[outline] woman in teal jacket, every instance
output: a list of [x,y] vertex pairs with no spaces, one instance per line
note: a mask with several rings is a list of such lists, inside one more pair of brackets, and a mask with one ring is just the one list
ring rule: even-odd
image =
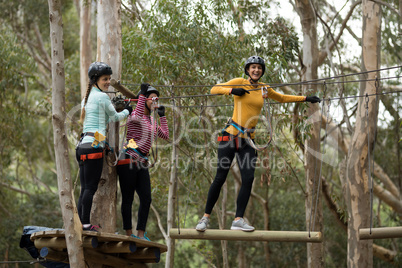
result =
[[110,121],[115,122],[120,121],[127,117],[132,111],[132,107],[127,105],[122,112],[117,112],[107,94],[105,93],[110,85],[112,70],[110,66],[102,62],[95,62],[90,65],[88,70],[89,82],[88,88],[85,97],[82,101],[81,106],[81,120],[83,123],[83,132],[76,150],[76,157],[79,164],[80,172],[81,190],[78,202],[78,213],[83,225],[83,230],[88,230],[97,231],[99,227],[90,223],[90,214],[92,206],[93,196],[97,190],[101,175],[103,166],[103,159],[105,146],[104,141],[107,125]]

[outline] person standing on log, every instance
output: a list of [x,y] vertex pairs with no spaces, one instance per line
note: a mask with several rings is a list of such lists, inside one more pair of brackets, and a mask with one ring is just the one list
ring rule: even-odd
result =
[[132,108],[128,102],[124,110],[120,112],[116,111],[109,97],[106,93],[110,85],[112,70],[108,64],[101,62],[93,62],[89,67],[88,72],[89,82],[87,91],[81,105],[81,122],[83,122],[83,132],[80,140],[76,148],[76,158],[79,163],[81,188],[78,204],[78,213],[83,226],[83,230],[98,231],[99,225],[92,225],[90,221],[90,216],[94,194],[97,191],[103,167],[103,158],[107,143],[105,139],[107,125],[110,121],[115,122],[120,121],[127,117],[132,112]]
[[[127,123],[127,141],[125,154],[122,160],[118,162],[117,169],[122,197],[121,212],[123,220],[123,228],[128,236],[150,241],[145,232],[151,203],[151,188],[150,177],[148,167],[148,155],[153,142],[158,137],[166,140],[169,139],[169,131],[164,106],[157,107],[156,102],[160,92],[148,84],[143,83],[138,97],[138,102],[136,108],[128,118]],[[137,230],[137,236],[132,233],[132,206],[135,191],[137,192],[140,202],[139,206],[136,230]],[[156,109],[160,119],[160,127],[156,120],[151,115]]]
[[[257,157],[257,153],[247,140],[248,137],[254,139],[254,130],[258,120],[264,102],[263,98],[270,98],[282,103],[291,102],[303,102],[305,101],[313,103],[320,102],[320,98],[313,96],[308,97],[302,96],[284,95],[276,92],[271,88],[258,81],[264,74],[266,66],[264,60],[258,56],[252,56],[247,59],[243,70],[249,79],[239,78],[233,79],[225,83],[214,86],[211,90],[211,94],[229,95],[233,95],[234,103],[234,108],[233,115],[224,129],[221,137],[219,137],[217,170],[216,175],[209,189],[204,215],[197,224],[196,230],[201,232],[205,231],[208,227],[212,210],[219,197],[220,191],[225,181],[233,160],[236,155],[239,166],[242,181],[236,204],[236,214],[231,226],[231,230],[254,231],[255,228],[246,222],[243,217],[249,200],[254,179],[254,174]],[[262,94],[261,88],[266,87],[266,94]]]

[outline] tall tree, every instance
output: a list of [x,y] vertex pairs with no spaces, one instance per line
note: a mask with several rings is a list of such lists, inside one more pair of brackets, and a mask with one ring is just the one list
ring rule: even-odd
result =
[[[374,139],[376,134],[378,110],[378,104],[375,97],[359,98],[357,110],[355,127],[348,155],[347,166],[347,192],[348,218],[348,267],[373,267],[373,255],[372,240],[359,241],[358,232],[360,228],[366,228],[370,226],[370,195],[371,187],[370,176],[371,170],[369,170],[370,153],[373,149]],[[362,58],[361,63],[363,72],[376,70],[380,67],[381,21],[381,10],[380,5],[372,1],[363,0],[363,22],[362,45]],[[373,80],[380,75],[378,72],[369,72],[363,75],[364,80],[372,80],[360,82],[360,95],[372,94],[376,93],[376,84]]]
[[81,95],[81,99],[83,99],[85,95],[88,85],[88,68],[92,60],[91,37],[91,5],[92,1],[88,0],[80,0],[80,10],[79,14],[80,18],[80,75]]
[[[319,107],[317,104],[309,104],[307,111],[307,116],[312,120],[312,126],[310,132],[310,138],[306,140],[305,147],[305,157],[304,161],[306,176],[306,225],[309,230],[314,231],[323,231],[323,221],[321,195],[320,187],[318,187],[319,179],[316,171],[320,165],[322,159],[318,159],[320,152],[320,123],[318,119]],[[300,18],[303,34],[302,81],[308,81],[318,79],[318,56],[319,54],[317,32],[317,18],[314,6],[315,1],[305,0],[296,0],[296,9]],[[323,267],[324,263],[323,255],[324,251],[322,243],[313,244],[308,242],[307,248],[308,262],[308,267]],[[303,85],[303,91],[305,96],[315,93],[316,89],[316,85]],[[318,203],[316,206],[316,198],[318,198]],[[311,229],[314,225],[314,230]]]
[[[98,1],[97,34],[98,45],[97,60],[104,62],[110,65],[113,71],[112,78],[120,81],[121,70],[122,44],[120,11],[121,7],[121,1],[117,0],[107,0],[105,1]],[[92,218],[94,223],[101,223],[103,231],[114,233],[116,225],[116,204],[117,182],[117,176],[116,169],[104,163],[102,174],[98,189],[94,197],[94,206]],[[109,123],[108,128],[108,140],[110,148],[115,152],[118,152],[118,123]],[[104,161],[108,161],[106,156]]]
[[50,34],[52,56],[51,60],[52,82],[52,115],[54,144],[56,159],[56,164],[60,202],[65,230],[65,237],[71,267],[85,267],[84,257],[82,243],[82,226],[78,214],[73,195],[68,149],[68,143],[65,128],[66,113],[65,110],[65,76],[64,69],[63,26],[61,7],[61,1],[57,0],[48,0],[49,8]]

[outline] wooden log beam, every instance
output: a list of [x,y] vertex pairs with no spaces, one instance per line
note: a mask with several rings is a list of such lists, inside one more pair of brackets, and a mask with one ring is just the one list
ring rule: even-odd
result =
[[125,254],[120,256],[123,258],[133,260],[142,260],[151,259],[156,261],[157,264],[160,260],[160,254],[161,256],[160,249],[158,248],[141,248],[136,251],[130,254]]
[[136,97],[136,95],[131,91],[121,84],[120,85],[120,81],[116,81],[115,79],[111,79],[111,86],[112,86],[125,96],[129,98],[131,98],[135,99]]
[[55,261],[66,263],[69,263],[68,253],[64,251],[57,251],[47,247],[43,247],[40,251],[40,257]]
[[103,254],[92,249],[84,249],[84,253],[86,261],[99,264],[108,265],[114,267],[123,267],[130,266],[130,265],[135,267],[135,262],[130,260],[126,260],[118,257],[106,254]]
[[309,237],[309,232],[291,231],[258,231],[248,232],[228,230],[219,230],[209,229],[204,232],[199,232],[194,229],[180,229],[180,235],[177,228],[171,228],[169,234],[171,238],[176,239],[193,239],[216,240],[250,241],[262,241],[285,242],[298,242],[317,243],[322,242],[322,236],[321,232],[311,232]]
[[402,227],[383,227],[379,228],[371,228],[371,234],[370,232],[370,228],[365,228],[359,229],[359,239],[362,240],[377,239],[394,238],[398,238],[402,237]]
[[[67,248],[66,246],[66,242],[64,237],[51,237],[53,238],[41,237],[43,238],[38,238],[34,240],[35,247],[39,249],[43,248],[44,247],[48,247],[52,248],[61,249]],[[96,248],[98,245],[98,239],[95,237],[83,237],[82,241],[84,249],[85,248]]]
[[101,244],[98,249],[100,251],[104,253],[132,253],[136,251],[137,249],[136,243],[134,242],[108,242]]

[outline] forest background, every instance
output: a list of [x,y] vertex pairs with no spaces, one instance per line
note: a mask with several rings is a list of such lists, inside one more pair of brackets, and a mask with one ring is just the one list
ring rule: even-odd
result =
[[[284,83],[296,83],[302,81],[305,69],[300,8],[297,1],[288,1],[295,10],[286,10],[286,16],[277,12],[284,1],[181,1],[165,0],[148,2],[139,0],[121,2],[122,61],[121,82],[136,93],[143,81],[159,86],[162,96],[208,94],[212,85],[243,75],[244,59],[257,53],[267,61],[267,69],[263,81],[274,86]],[[0,95],[0,255],[3,260],[26,260],[29,255],[18,247],[23,225],[36,225],[57,228],[63,228],[58,192],[53,143],[51,89],[51,63],[48,3],[42,0],[0,1]],[[305,155],[305,143],[310,137],[308,104],[272,104],[271,109],[275,135],[273,145],[259,155],[261,167],[257,168],[253,192],[246,214],[246,219],[258,229],[279,230],[307,230],[309,223],[306,219],[306,182],[305,167],[309,164]],[[210,163],[216,159],[216,134],[231,115],[231,97],[209,97],[180,99],[174,105],[179,106],[181,117],[173,115],[170,100],[160,100],[167,108],[170,131],[174,129],[173,123],[179,124],[177,175],[178,182],[175,226],[193,228],[202,214],[209,185],[213,178],[214,168]],[[348,156],[348,146],[359,120],[358,97],[331,101],[329,114],[323,114],[324,119],[333,119],[320,130],[324,137],[326,128],[332,130],[323,138],[322,195],[322,231],[324,236],[322,264],[327,267],[345,267],[347,263],[347,249],[348,197],[345,193],[345,168]],[[401,146],[400,93],[388,93],[402,90],[399,79],[401,68],[381,71],[378,87],[387,94],[380,96],[374,159],[376,164],[373,173],[376,184],[373,210],[374,226],[400,226],[401,207],[400,194],[402,175],[400,152]],[[309,264],[307,244],[283,243],[196,241],[179,241],[175,243],[174,267],[260,267],[263,262],[269,267],[305,267]],[[361,47],[363,26],[362,17],[364,1],[345,1],[343,6],[330,1],[308,1],[314,8],[319,48],[325,55],[318,65],[319,78],[362,72],[362,57],[350,48]],[[70,158],[76,201],[79,193],[78,169],[74,148],[82,127],[78,121],[82,89],[80,81],[80,1],[63,1],[64,40],[67,118]],[[147,231],[152,240],[163,243],[166,238],[167,207],[171,167],[172,143],[159,141],[159,163],[151,170],[153,203]],[[401,64],[401,1],[372,1],[381,7],[381,63],[381,69]],[[319,83],[309,92],[299,84],[274,88],[279,92],[289,94],[313,94],[330,97],[359,95],[361,74],[334,80],[350,82],[329,84]],[[234,166],[213,216],[212,228],[228,228],[235,212],[235,197],[241,181]],[[374,252],[373,266],[400,266],[400,239],[375,240],[376,248],[385,250],[390,257]],[[89,1],[91,13],[91,62],[96,60],[96,3]],[[116,209],[116,231],[123,234],[120,212]],[[154,267],[161,267],[165,264],[165,257]],[[266,127],[263,119],[258,128]],[[289,20],[291,12],[297,19]],[[261,135],[259,142],[263,143],[265,136]]]

